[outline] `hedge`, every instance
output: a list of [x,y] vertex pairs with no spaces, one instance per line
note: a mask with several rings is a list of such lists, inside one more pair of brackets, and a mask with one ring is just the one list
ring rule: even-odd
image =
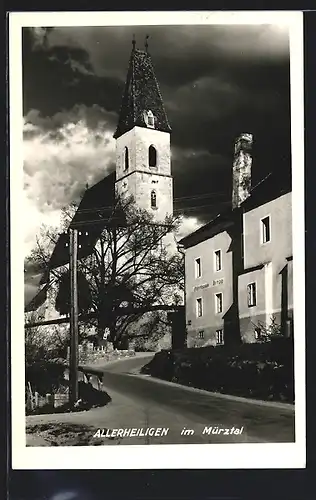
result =
[[266,400],[273,400],[294,403],[294,395],[293,343],[291,339],[285,338],[280,338],[267,343],[242,344],[234,347],[219,346],[215,347],[211,346],[199,348],[188,348],[181,350],[159,352],[141,371],[155,377],[211,391]]

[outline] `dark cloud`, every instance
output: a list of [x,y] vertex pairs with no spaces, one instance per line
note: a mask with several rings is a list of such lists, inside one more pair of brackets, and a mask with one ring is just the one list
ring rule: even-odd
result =
[[111,76],[115,75],[119,78],[124,79],[127,66],[126,49],[130,47],[133,34],[135,34],[137,47],[143,48],[146,34],[150,35],[149,44],[150,52],[155,55],[155,65],[157,70],[163,77],[163,81],[177,85],[180,80],[183,84],[194,80],[204,75],[233,64],[241,64],[246,61],[248,65],[261,60],[272,61],[280,61],[288,56],[288,39],[286,31],[272,25],[210,25],[188,26],[153,26],[87,27],[57,28],[50,32],[47,41],[47,47],[53,47],[64,46],[78,48],[84,48],[88,53],[96,74],[100,76]]
[[[201,26],[82,27],[23,30],[24,115],[36,128],[36,132],[31,127],[25,132],[30,137],[38,132],[51,130],[49,138],[51,142],[63,142],[64,126],[82,119],[86,127],[102,140],[102,129],[98,124],[104,120],[108,134],[114,128],[119,110],[133,33],[135,33],[138,46],[142,46],[146,34],[150,34],[149,47],[172,129],[171,141],[173,152],[174,193],[176,198],[188,198],[182,203],[190,209],[197,204],[195,197],[209,193],[224,193],[224,197],[212,195],[209,199],[202,197],[199,203],[210,207],[191,212],[204,219],[213,211],[223,207],[230,195],[231,173],[234,140],[242,131],[254,134],[253,185],[273,169],[281,174],[290,167],[290,123],[289,46],[287,31],[278,26],[260,25],[254,26]],[[85,169],[81,166],[71,171],[83,180]],[[99,165],[98,175],[102,172]]]
[[109,111],[118,111],[123,84],[115,79],[98,77],[93,73],[88,54],[84,49],[60,46],[49,49],[38,47],[34,49],[32,32],[24,28],[23,33],[23,111],[25,115],[32,109],[38,110],[45,116],[50,116],[62,111],[70,109],[77,105],[83,104],[87,106],[99,105]]

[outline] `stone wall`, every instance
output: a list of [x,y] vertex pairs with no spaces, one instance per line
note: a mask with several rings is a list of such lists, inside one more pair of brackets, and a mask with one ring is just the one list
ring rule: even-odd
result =
[[[84,345],[79,345],[79,364],[87,364],[97,362],[107,362],[128,357],[135,356],[135,352],[133,349],[123,350],[114,350],[109,344],[108,348],[102,347],[96,348],[91,344]],[[69,361],[70,350],[68,347],[67,358]]]

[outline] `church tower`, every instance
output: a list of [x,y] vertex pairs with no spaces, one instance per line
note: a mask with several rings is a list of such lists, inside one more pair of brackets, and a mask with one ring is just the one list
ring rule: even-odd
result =
[[137,205],[153,214],[155,222],[162,221],[168,215],[173,215],[173,188],[171,172],[170,127],[164,107],[162,98],[155,75],[147,43],[145,52],[135,48],[135,41],[133,41],[133,48],[131,53],[128,72],[116,131],[114,135],[116,142],[116,190],[121,196],[125,194],[132,195]]

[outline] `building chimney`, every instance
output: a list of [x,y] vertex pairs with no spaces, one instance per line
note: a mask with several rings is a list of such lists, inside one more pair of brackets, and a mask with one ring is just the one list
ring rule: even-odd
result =
[[232,208],[234,209],[238,207],[249,197],[251,188],[252,147],[253,143],[253,134],[243,133],[236,139],[235,144],[233,167],[232,192]]

